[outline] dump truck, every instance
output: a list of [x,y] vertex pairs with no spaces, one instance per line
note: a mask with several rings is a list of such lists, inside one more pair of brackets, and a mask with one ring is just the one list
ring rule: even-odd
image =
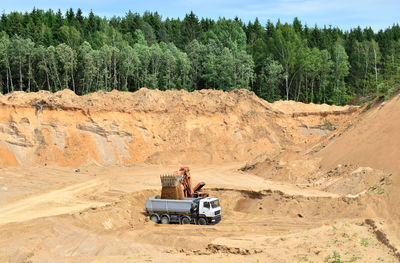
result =
[[201,225],[214,224],[218,223],[221,219],[221,209],[219,199],[214,197],[210,197],[208,193],[200,192],[200,190],[204,187],[205,183],[200,181],[194,188],[192,185],[189,167],[181,167],[180,169],[172,174],[161,175],[160,177],[162,186],[161,196],[146,199],[146,209],[151,221],[163,224],[175,223],[186,224],[197,224]]
[[221,221],[221,209],[219,199],[214,197],[206,197],[186,198],[183,200],[163,199],[159,196],[146,199],[146,210],[150,218],[150,220],[156,223],[167,224],[171,223],[188,224],[196,224],[200,225],[215,224]]

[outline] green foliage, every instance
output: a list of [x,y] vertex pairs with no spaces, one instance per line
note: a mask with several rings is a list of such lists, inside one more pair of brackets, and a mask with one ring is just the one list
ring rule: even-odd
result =
[[385,193],[385,189],[380,185],[376,185],[378,186],[375,186],[373,191],[377,194],[380,195],[384,194]]
[[384,180],[384,184],[387,185],[391,185],[392,183],[391,179],[388,177],[387,176]]
[[372,99],[378,95],[389,99],[400,90],[400,26],[396,25],[375,34],[370,27],[363,30],[359,27],[345,32],[337,28],[307,28],[296,17],[292,24],[273,23],[269,21],[265,27],[256,19],[246,25],[239,19],[200,19],[192,12],[183,19],[162,19],[158,13],[146,12],[142,15],[130,11],[123,17],[102,18],[91,12],[85,17],[80,9],[68,9],[64,15],[61,11],[46,11],[34,8],[31,12],[22,13],[14,12],[2,14],[0,21],[0,92],[7,93],[15,90],[34,91],[45,89],[53,92],[65,88],[70,88],[78,94],[83,94],[101,89],[134,91],[142,87],[165,90],[170,89],[185,89],[189,91],[207,88],[229,91],[242,88],[252,90],[259,96],[271,102],[282,98],[311,103],[347,104],[349,100],[361,102],[363,98]]
[[341,256],[337,251],[333,251],[332,255],[327,256],[324,261],[324,262],[333,263],[341,263],[345,262],[341,260]]
[[[321,124],[321,128],[326,130],[331,131],[335,130],[335,128],[332,123],[328,120],[324,118],[323,121],[322,126]],[[336,228],[337,227],[333,226],[333,230],[336,230]]]
[[283,68],[284,72],[284,84],[285,96],[287,100],[290,98],[291,91],[296,81],[300,81],[300,74],[304,67],[303,54],[305,46],[305,41],[301,38],[300,34],[295,31],[293,27],[287,24],[282,25],[278,24],[271,37],[268,42],[271,52],[278,61],[279,61]]
[[[361,258],[359,254],[355,254],[348,260],[346,260],[342,259],[341,255],[337,251],[333,251],[332,254],[333,255],[329,255],[325,258],[324,262],[333,263],[341,263],[354,262]],[[348,252],[344,253],[347,254]]]
[[386,100],[387,98],[387,100],[391,98],[396,94],[399,93],[400,89],[400,85],[396,84],[395,85],[387,90],[385,97]]
[[281,82],[284,77],[284,71],[282,65],[277,61],[270,57],[267,57],[262,65],[262,67],[259,76],[258,85],[258,89],[257,94],[264,99],[268,100],[268,101],[272,102],[281,98],[279,87],[279,83]]
[[369,246],[369,239],[367,238],[361,238],[360,243],[362,246],[367,247]]
[[346,103],[348,98],[347,97],[347,92],[346,85],[344,79],[349,73],[349,66],[348,57],[343,46],[338,42],[334,45],[333,58],[334,65],[333,70],[333,75],[334,83],[333,90],[332,103],[342,105]]

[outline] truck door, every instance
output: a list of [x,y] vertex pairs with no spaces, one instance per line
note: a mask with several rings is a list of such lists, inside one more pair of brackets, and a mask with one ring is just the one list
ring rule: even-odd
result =
[[205,216],[208,217],[212,217],[211,205],[209,201],[204,201],[203,204],[203,211],[202,211]]

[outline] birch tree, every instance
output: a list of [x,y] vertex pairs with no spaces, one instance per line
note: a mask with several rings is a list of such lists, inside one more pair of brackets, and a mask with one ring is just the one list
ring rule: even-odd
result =
[[66,44],[61,44],[57,46],[56,51],[57,60],[58,60],[61,66],[60,68],[62,73],[63,73],[63,82],[64,88],[70,88],[69,84],[71,83],[72,89],[75,93],[75,91],[74,70],[76,66],[76,52],[70,47]]
[[286,100],[289,100],[290,91],[294,80],[298,72],[302,69],[302,65],[299,63],[299,57],[300,56],[305,44],[304,42],[291,26],[286,24],[278,27],[273,33],[269,41],[270,48],[275,56],[282,66],[284,70],[285,90],[286,96]]

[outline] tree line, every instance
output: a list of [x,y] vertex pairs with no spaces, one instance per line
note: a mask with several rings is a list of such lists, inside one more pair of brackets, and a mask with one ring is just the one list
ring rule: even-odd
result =
[[134,91],[142,87],[164,90],[173,89],[184,89],[190,91],[208,88],[228,91],[240,88],[250,89],[266,100],[290,99],[310,103],[346,104],[350,101],[359,102],[368,97],[396,92],[400,78],[400,28],[397,24],[376,33],[370,28],[354,28],[346,32],[336,27],[308,27],[295,18],[292,24],[278,22],[274,24],[269,21],[264,27],[257,19],[246,24],[238,18],[213,20],[205,18],[200,19],[192,12],[183,19],[164,19],[157,13],[146,12],[141,15],[130,11],[123,17],[102,18],[91,12],[85,17],[80,9],[69,9],[66,13],[34,9],[30,12],[23,13],[17,12],[3,13],[0,20],[0,92],[6,93],[18,90],[28,91],[48,90],[54,92],[68,87],[80,95],[99,90],[113,90]]

